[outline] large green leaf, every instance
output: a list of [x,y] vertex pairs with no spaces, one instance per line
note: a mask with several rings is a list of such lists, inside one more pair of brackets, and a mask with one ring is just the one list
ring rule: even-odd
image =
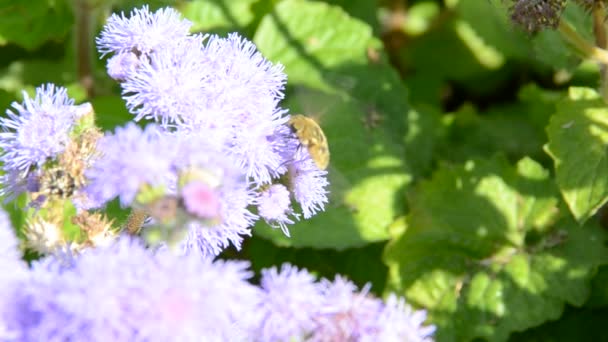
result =
[[437,341],[468,341],[478,337],[492,341],[504,341],[513,331],[520,331],[560,316],[565,302],[581,306],[589,294],[589,281],[597,265],[606,260],[605,233],[596,227],[579,227],[570,219],[564,218],[554,223],[558,218],[558,192],[546,171],[538,164],[530,159],[522,159],[514,169],[502,157],[491,160],[468,161],[464,166],[440,168],[431,180],[422,182],[410,198],[411,211],[406,220],[407,224],[386,248],[385,259],[389,267],[389,288],[405,295],[410,302],[428,309],[431,321],[438,325]]
[[247,26],[254,18],[251,6],[259,0],[195,0],[185,2],[180,6],[180,10],[185,17],[193,23],[192,30],[206,32],[211,30],[216,31],[233,31]]
[[4,45],[8,43],[14,43],[27,49],[32,50],[38,47],[47,41],[63,39],[71,28],[73,20],[73,15],[70,6],[70,2],[65,0],[34,0],[26,1],[0,0],[0,9],[0,45]]
[[608,201],[608,155],[606,147],[608,143],[608,109],[605,103],[595,90],[584,88],[571,88],[567,97],[557,105],[557,113],[553,116],[547,129],[549,141],[546,150],[554,160],[557,183],[574,217],[580,222],[584,222],[596,212],[602,205]]
[[[386,228],[405,210],[403,191],[411,179],[404,157],[403,141],[406,133],[406,116],[408,112],[405,89],[379,49],[381,43],[373,37],[369,26],[347,15],[342,9],[322,3],[293,0],[282,2],[262,20],[254,39],[258,47],[269,60],[282,63],[289,78],[290,92],[285,107],[296,113],[300,111],[313,116],[323,112],[320,122],[328,138],[332,158],[329,174],[331,184],[331,201],[326,211],[309,220],[304,220],[291,227],[292,239],[281,236],[282,232],[259,226],[255,233],[271,238],[278,244],[324,248],[348,248],[389,238]],[[368,57],[369,49],[377,49],[379,56]]]

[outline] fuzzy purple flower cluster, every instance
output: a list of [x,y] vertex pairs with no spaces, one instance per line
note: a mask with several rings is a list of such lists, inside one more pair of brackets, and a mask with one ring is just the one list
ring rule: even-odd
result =
[[[258,52],[254,44],[234,33],[226,38],[189,33],[190,23],[170,8],[151,13],[144,7],[132,12],[130,16],[112,15],[97,40],[99,52],[110,55],[107,66],[109,75],[120,83],[124,100],[135,121],[152,120],[156,123],[142,130],[133,125],[117,129],[116,133],[102,138],[100,151],[106,152],[87,174],[92,183],[88,188],[92,203],[100,204],[118,196],[123,206],[149,204],[140,200],[144,187],[177,197],[193,217],[201,218],[201,213],[209,213],[214,220],[188,220],[189,232],[185,247],[197,246],[205,255],[216,255],[230,244],[238,248],[244,236],[250,235],[252,223],[261,218],[289,235],[288,226],[302,217],[309,218],[324,208],[326,201],[326,172],[317,168],[288,125],[288,112],[280,107],[286,78],[281,65],[273,65]],[[301,207],[302,215],[293,209],[292,199]],[[198,186],[186,186],[192,182],[199,182]],[[257,208],[257,214],[251,213],[250,208]]]
[[15,237],[5,217],[0,217],[0,267],[4,270],[0,284],[0,341],[11,341],[270,341],[430,341],[435,327],[423,325],[426,315],[424,311],[414,311],[399,298],[392,296],[385,302],[371,295],[366,288],[360,290],[344,278],[317,281],[308,271],[284,264],[280,270],[274,268],[263,270],[260,285],[253,285],[249,281],[253,275],[247,262],[210,260],[193,254],[179,256],[162,249],[155,252],[144,247],[139,240],[125,236],[109,246],[90,249],[79,255],[49,256],[33,263],[30,268],[20,260]]
[[[95,153],[78,162],[66,183],[79,193],[73,204],[80,210],[96,210],[117,198],[122,206],[144,211],[152,218],[152,223],[175,231],[159,233],[164,241],[176,240],[182,250],[197,249],[205,256],[215,256],[230,245],[239,249],[244,238],[251,235],[251,227],[260,218],[289,236],[288,226],[303,218],[307,219],[322,211],[327,200],[327,173],[317,167],[288,124],[289,116],[280,105],[286,80],[282,66],[267,61],[257,50],[254,44],[236,34],[223,37],[188,33],[191,24],[170,7],[153,13],[145,7],[134,10],[129,16],[112,14],[97,40],[98,49],[104,55],[110,55],[107,65],[108,74],[120,83],[124,100],[135,121],[148,122],[143,128],[132,122],[97,140]],[[92,112],[89,106],[83,109],[67,96],[67,89],[50,84],[36,89],[36,96],[14,104],[7,117],[0,119],[0,160],[3,164],[2,191],[10,199],[23,192],[38,193],[37,201],[41,202],[50,195],[69,196],[71,192],[48,183],[57,177],[56,166],[74,150],[86,146],[87,142],[69,145],[84,113]]]

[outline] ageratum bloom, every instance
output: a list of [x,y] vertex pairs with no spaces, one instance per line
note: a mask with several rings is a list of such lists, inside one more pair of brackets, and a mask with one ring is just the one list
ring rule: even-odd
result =
[[[282,98],[286,79],[282,65],[278,64],[274,65],[263,57],[253,43],[234,33],[225,38],[211,36],[204,46],[204,67],[212,71],[202,92],[203,96],[208,99],[206,108],[201,111],[202,115],[196,116],[191,124],[218,122],[217,126],[230,133],[226,142],[226,152],[235,157],[245,174],[259,184],[270,182],[272,176],[276,176],[281,163],[279,140],[274,139],[287,121],[286,112],[277,105]],[[221,117],[205,115],[210,113]]]
[[102,155],[86,173],[90,183],[85,190],[92,202],[102,205],[118,196],[122,206],[130,206],[143,186],[162,187],[167,188],[173,171],[172,167],[175,154],[175,147],[172,139],[168,136],[156,125],[149,125],[143,130],[133,123],[129,123],[124,127],[118,127],[114,134],[110,134],[100,139],[97,146],[99,151]]
[[16,195],[27,188],[27,175],[33,168],[40,167],[50,159],[54,159],[63,152],[70,141],[70,133],[83,113],[78,106],[74,106],[74,101],[68,97],[66,88],[56,87],[51,83],[37,88],[35,98],[30,98],[24,91],[24,100],[21,104],[16,102],[12,104],[13,110],[6,110],[7,117],[0,118],[0,125],[2,129],[0,136],[0,146],[2,150],[0,157],[5,173],[3,179],[4,192]]
[[192,121],[194,116],[199,115],[204,108],[208,99],[203,96],[202,89],[208,81],[209,75],[213,70],[208,69],[201,61],[204,57],[202,50],[202,42],[204,37],[197,35],[180,40],[169,47],[155,51],[145,58],[141,59],[139,65],[126,70],[126,76],[121,84],[123,96],[127,103],[127,107],[135,116],[136,121],[143,119],[153,119],[164,127],[174,124],[181,124]]
[[286,236],[290,236],[287,224],[293,224],[295,219],[300,218],[297,214],[296,215],[291,207],[291,202],[289,190],[282,184],[273,184],[262,190],[257,201],[258,205],[258,214],[269,224],[274,227],[279,227]]
[[283,264],[279,272],[275,267],[263,270],[260,284],[263,294],[259,308],[255,309],[260,319],[255,335],[257,341],[298,341],[312,332],[316,328],[315,317],[324,300],[321,289],[314,276],[304,269],[300,270],[289,264]]
[[50,257],[34,264],[28,281],[20,283],[19,290],[2,295],[14,298],[13,316],[4,317],[13,334],[18,336],[17,340],[65,341],[70,340],[103,341],[201,341],[246,340],[254,322],[246,313],[253,313],[260,300],[259,290],[246,281],[253,275],[248,269],[248,263],[231,261],[213,261],[195,256],[178,257],[165,251],[154,253],[135,240],[124,238],[109,247],[92,249],[74,258],[68,266]]
[[[225,169],[243,176],[247,182],[247,192],[232,190],[228,181],[222,189],[222,195],[210,188],[206,190],[207,201],[190,201],[198,198],[190,191],[194,186],[171,189],[178,195],[181,188],[186,190],[183,203],[190,214],[201,216],[200,210],[212,208],[212,200],[219,196],[226,199],[220,210],[231,214],[222,216],[223,224],[215,227],[231,227],[227,232],[222,229],[199,229],[210,225],[204,222],[189,222],[191,233],[186,247],[196,245],[201,241],[215,241],[203,243],[205,254],[215,255],[229,244],[240,245],[241,236],[250,234],[250,226],[256,218],[245,208],[260,199],[260,206],[267,221],[279,226],[288,235],[286,227],[301,215],[292,211],[290,204],[290,197],[300,204],[305,218],[309,218],[325,207],[327,181],[325,172],[318,170],[289,127],[287,111],[280,107],[286,80],[282,65],[272,63],[264,58],[253,43],[234,33],[227,37],[188,35],[185,30],[175,29],[173,40],[154,43],[154,48],[142,49],[136,39],[144,39],[143,31],[157,19],[140,19],[164,16],[167,12],[151,14],[145,9],[131,13],[131,18],[113,18],[98,40],[101,53],[114,52],[116,60],[109,64],[113,76],[120,81],[127,107],[137,120],[154,120],[166,131],[181,136],[198,136],[197,150],[192,153],[200,155],[202,149],[210,155],[221,155],[230,162]],[[263,193],[270,185],[285,181],[291,196]],[[172,27],[187,27],[176,24],[179,16],[169,16]],[[183,165],[174,167],[175,174],[184,169]],[[129,43],[125,45],[121,35],[130,37]],[[273,209],[271,202],[281,204],[281,208]],[[204,169],[209,169],[211,164],[205,161]],[[215,215],[201,214],[208,218]],[[126,32],[120,34],[121,26]]]
[[9,322],[9,318],[14,316],[18,311],[17,304],[9,294],[18,290],[18,284],[27,280],[27,265],[21,258],[21,254],[19,248],[19,242],[11,225],[9,217],[5,211],[0,208],[0,294],[0,333],[0,340],[5,341],[16,341],[19,334]]
[[99,51],[104,55],[111,52],[117,53],[134,52],[141,54],[146,54],[164,49],[167,45],[171,45],[175,42],[185,38],[189,33],[191,25],[189,21],[182,19],[180,14],[176,10],[167,7],[156,12],[152,13],[148,10],[148,6],[143,6],[142,9],[136,9],[131,12],[129,18],[125,17],[124,12],[120,15],[114,14],[108,18],[106,25],[100,35],[96,40]]
[[369,284],[359,291],[355,285],[344,277],[336,276],[335,281],[322,280],[321,285],[323,289],[324,301],[319,310],[316,328],[312,334],[311,341],[363,341],[367,342],[382,341],[408,341],[431,342],[435,326],[423,326],[427,314],[423,311],[414,311],[403,300],[391,295],[386,303],[373,296],[369,292]]
[[304,218],[307,219],[313,216],[319,211],[324,210],[324,206],[328,201],[326,188],[329,184],[326,177],[327,171],[319,169],[311,158],[305,148],[298,148],[292,163],[288,167],[289,184],[295,199],[301,206]]
[[[247,207],[255,202],[255,194],[246,179],[237,168],[233,159],[218,151],[219,147],[204,136],[197,134],[173,134],[177,141],[175,148],[177,156],[173,166],[178,175],[178,193],[181,197],[184,204],[193,205],[192,201],[199,200],[207,198],[208,202],[198,202],[207,208],[190,209],[201,212],[207,210],[211,206],[219,205],[218,222],[207,220],[199,215],[200,220],[190,220],[188,227],[190,232],[184,246],[188,251],[193,247],[206,256],[215,256],[231,244],[239,250],[244,236],[251,236],[251,227],[257,218]],[[189,191],[193,183],[201,183],[205,185],[208,191],[206,195],[195,199]]]

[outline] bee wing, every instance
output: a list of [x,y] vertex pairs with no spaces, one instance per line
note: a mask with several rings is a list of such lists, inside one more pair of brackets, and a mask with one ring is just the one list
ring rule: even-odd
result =
[[352,184],[348,180],[345,175],[341,173],[338,169],[330,165],[328,168],[329,193],[328,196],[328,207],[333,208],[344,208],[354,213],[358,212],[358,208],[354,203],[350,202],[347,197],[348,191],[352,188]]

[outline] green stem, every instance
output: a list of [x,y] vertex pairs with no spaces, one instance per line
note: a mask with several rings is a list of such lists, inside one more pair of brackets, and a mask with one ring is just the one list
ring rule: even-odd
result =
[[608,65],[608,51],[604,49],[598,47],[592,44],[586,40],[573,29],[571,25],[562,20],[559,25],[558,30],[566,40],[572,44],[577,50],[580,53],[585,57],[593,60],[599,63],[604,65]]
[[75,30],[75,46],[77,69],[77,75],[79,82],[86,91],[88,98],[91,98],[94,94],[93,51],[93,45],[94,9],[87,0],[75,0]]
[[[596,3],[593,8],[592,12],[593,22],[593,30],[595,38],[596,45],[598,48],[605,49],[608,45],[608,39],[606,33],[605,19],[606,15],[605,9],[602,3]],[[608,65],[601,63],[599,64],[600,70],[600,93],[606,102],[608,102]]]

